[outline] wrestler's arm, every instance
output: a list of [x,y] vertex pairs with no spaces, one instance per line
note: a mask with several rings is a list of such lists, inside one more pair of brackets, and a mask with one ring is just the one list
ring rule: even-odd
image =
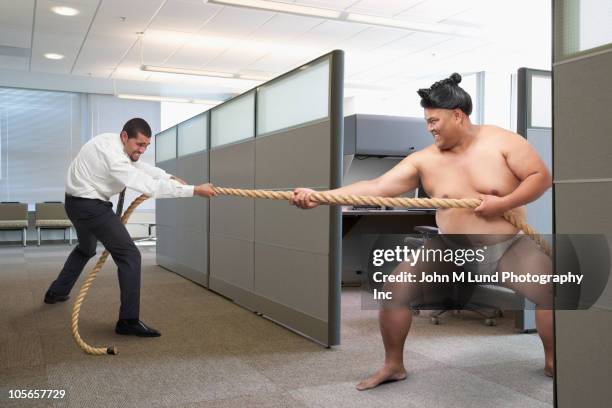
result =
[[[337,189],[326,191],[332,194],[382,196],[393,197],[414,189],[418,186],[419,178],[417,164],[417,153],[413,153],[405,158],[390,170],[379,177],[374,179],[360,181]],[[313,208],[317,206],[317,203],[312,202],[309,197],[313,190],[304,188],[296,188],[290,202],[295,205],[302,208]]]
[[502,152],[510,169],[520,181],[518,187],[511,193],[501,198],[507,210],[513,209],[526,204],[535,200],[551,187],[552,183],[552,177],[546,165],[526,139],[519,135],[512,132],[506,132],[502,148]]

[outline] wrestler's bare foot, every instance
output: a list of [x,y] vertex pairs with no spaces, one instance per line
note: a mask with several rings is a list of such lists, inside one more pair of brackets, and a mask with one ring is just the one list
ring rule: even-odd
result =
[[551,363],[546,363],[545,366],[544,371],[545,375],[549,377],[553,377],[554,370],[553,368],[553,364]]
[[384,367],[378,371],[373,375],[362,381],[356,385],[356,389],[360,391],[371,389],[376,387],[382,383],[392,381],[398,381],[403,380],[407,377],[407,373],[404,367],[394,368],[386,366],[382,366]]

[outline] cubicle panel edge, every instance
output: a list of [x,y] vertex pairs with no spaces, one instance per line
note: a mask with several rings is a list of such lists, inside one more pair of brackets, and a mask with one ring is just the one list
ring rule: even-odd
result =
[[[521,68],[517,72],[517,133],[526,138],[552,172],[552,127],[537,127],[532,125],[532,108],[534,104],[532,88],[532,81],[534,76],[551,78],[551,71]],[[553,212],[552,189],[550,189],[535,201],[526,206],[527,222],[542,234],[552,234],[553,224]],[[536,331],[534,304],[525,298],[523,310],[515,312],[515,328],[522,332]]]
[[[341,187],[343,183],[344,133],[344,51],[332,51],[332,61],[330,71],[330,120],[331,124],[330,153],[330,187],[333,189]],[[329,275],[329,283],[328,288],[329,292],[327,337],[329,345],[340,345],[341,286],[342,260],[342,219],[341,206],[330,206],[330,217],[329,240],[330,244],[328,261]]]

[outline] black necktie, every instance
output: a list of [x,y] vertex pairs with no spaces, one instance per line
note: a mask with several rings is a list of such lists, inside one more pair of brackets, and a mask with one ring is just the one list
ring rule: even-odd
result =
[[123,207],[126,189],[125,187],[120,193],[119,196],[116,210],[116,214],[120,217],[121,217],[123,211]]

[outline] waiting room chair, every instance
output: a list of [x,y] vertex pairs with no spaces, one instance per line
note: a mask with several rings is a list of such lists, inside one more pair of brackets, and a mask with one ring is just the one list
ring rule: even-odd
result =
[[69,244],[72,245],[72,224],[67,215],[64,208],[64,204],[61,202],[45,202],[41,203],[36,203],[36,221],[35,225],[37,229],[38,245],[40,247],[41,239],[41,229],[64,229],[64,241],[66,237],[66,229],[69,229]]
[[23,246],[26,246],[28,222],[28,206],[26,203],[12,202],[0,202],[0,230],[22,230],[22,240]]

